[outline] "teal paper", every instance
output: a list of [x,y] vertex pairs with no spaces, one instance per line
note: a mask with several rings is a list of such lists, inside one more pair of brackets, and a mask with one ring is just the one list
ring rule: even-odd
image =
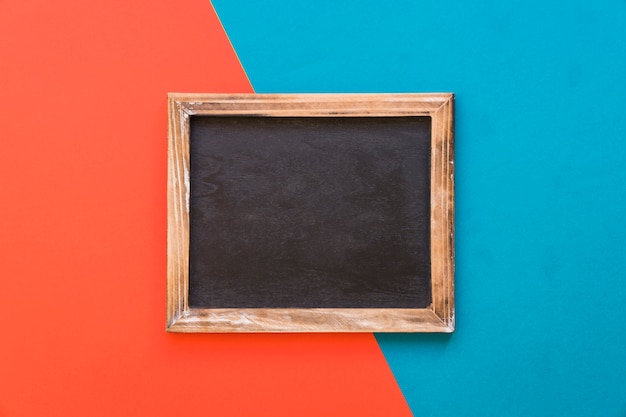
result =
[[456,92],[456,265],[457,331],[452,335],[426,334],[380,334],[376,337],[415,416],[521,416],[582,416],[626,417],[626,0],[580,1],[372,1],[214,0],[214,5],[256,92]]

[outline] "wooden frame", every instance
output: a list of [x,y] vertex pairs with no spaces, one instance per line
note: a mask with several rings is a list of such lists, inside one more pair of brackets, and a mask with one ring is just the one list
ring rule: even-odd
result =
[[[169,93],[168,176],[167,289],[167,306],[166,329],[170,332],[452,332],[454,328],[454,231],[453,94],[238,94],[230,95]],[[420,309],[394,308],[323,308],[202,309],[190,308],[188,304],[189,272],[189,153],[190,119],[191,115],[242,115],[263,117],[292,116],[317,117],[341,117],[430,116],[432,125],[431,152],[431,260],[432,304],[427,308]]]

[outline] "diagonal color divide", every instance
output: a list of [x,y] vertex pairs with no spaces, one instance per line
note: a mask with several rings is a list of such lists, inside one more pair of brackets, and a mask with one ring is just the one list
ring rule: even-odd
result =
[[2,286],[0,293],[0,323],[3,333],[0,350],[0,415],[110,416],[115,415],[317,416],[321,415],[398,416],[411,415],[372,335],[171,335],[163,330],[165,297],[166,95],[169,91],[224,93],[253,91],[208,0],[168,1],[114,1],[95,3],[67,0],[61,4],[40,0],[21,2],[0,0],[0,123],[5,138],[0,156],[1,184],[4,204],[0,207],[0,247]]

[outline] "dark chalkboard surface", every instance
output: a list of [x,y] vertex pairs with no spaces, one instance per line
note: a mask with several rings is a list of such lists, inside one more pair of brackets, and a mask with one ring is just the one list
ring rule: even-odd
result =
[[454,328],[454,233],[453,94],[188,94],[170,93],[168,104],[168,210],[166,330],[173,332],[451,332]]
[[193,116],[190,129],[190,253],[189,306],[200,308],[426,308],[431,302],[430,261],[430,156],[431,117],[308,117],[233,117]]

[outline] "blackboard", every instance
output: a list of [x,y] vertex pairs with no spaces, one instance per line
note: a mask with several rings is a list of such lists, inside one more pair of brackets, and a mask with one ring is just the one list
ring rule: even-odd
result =
[[[453,188],[452,95],[192,95],[170,94],[170,110],[168,202],[168,331],[453,331]],[[433,227],[446,229],[434,234]]]
[[430,303],[430,117],[379,118],[281,118],[193,116],[190,122],[190,255],[189,306],[199,308],[426,308]]

